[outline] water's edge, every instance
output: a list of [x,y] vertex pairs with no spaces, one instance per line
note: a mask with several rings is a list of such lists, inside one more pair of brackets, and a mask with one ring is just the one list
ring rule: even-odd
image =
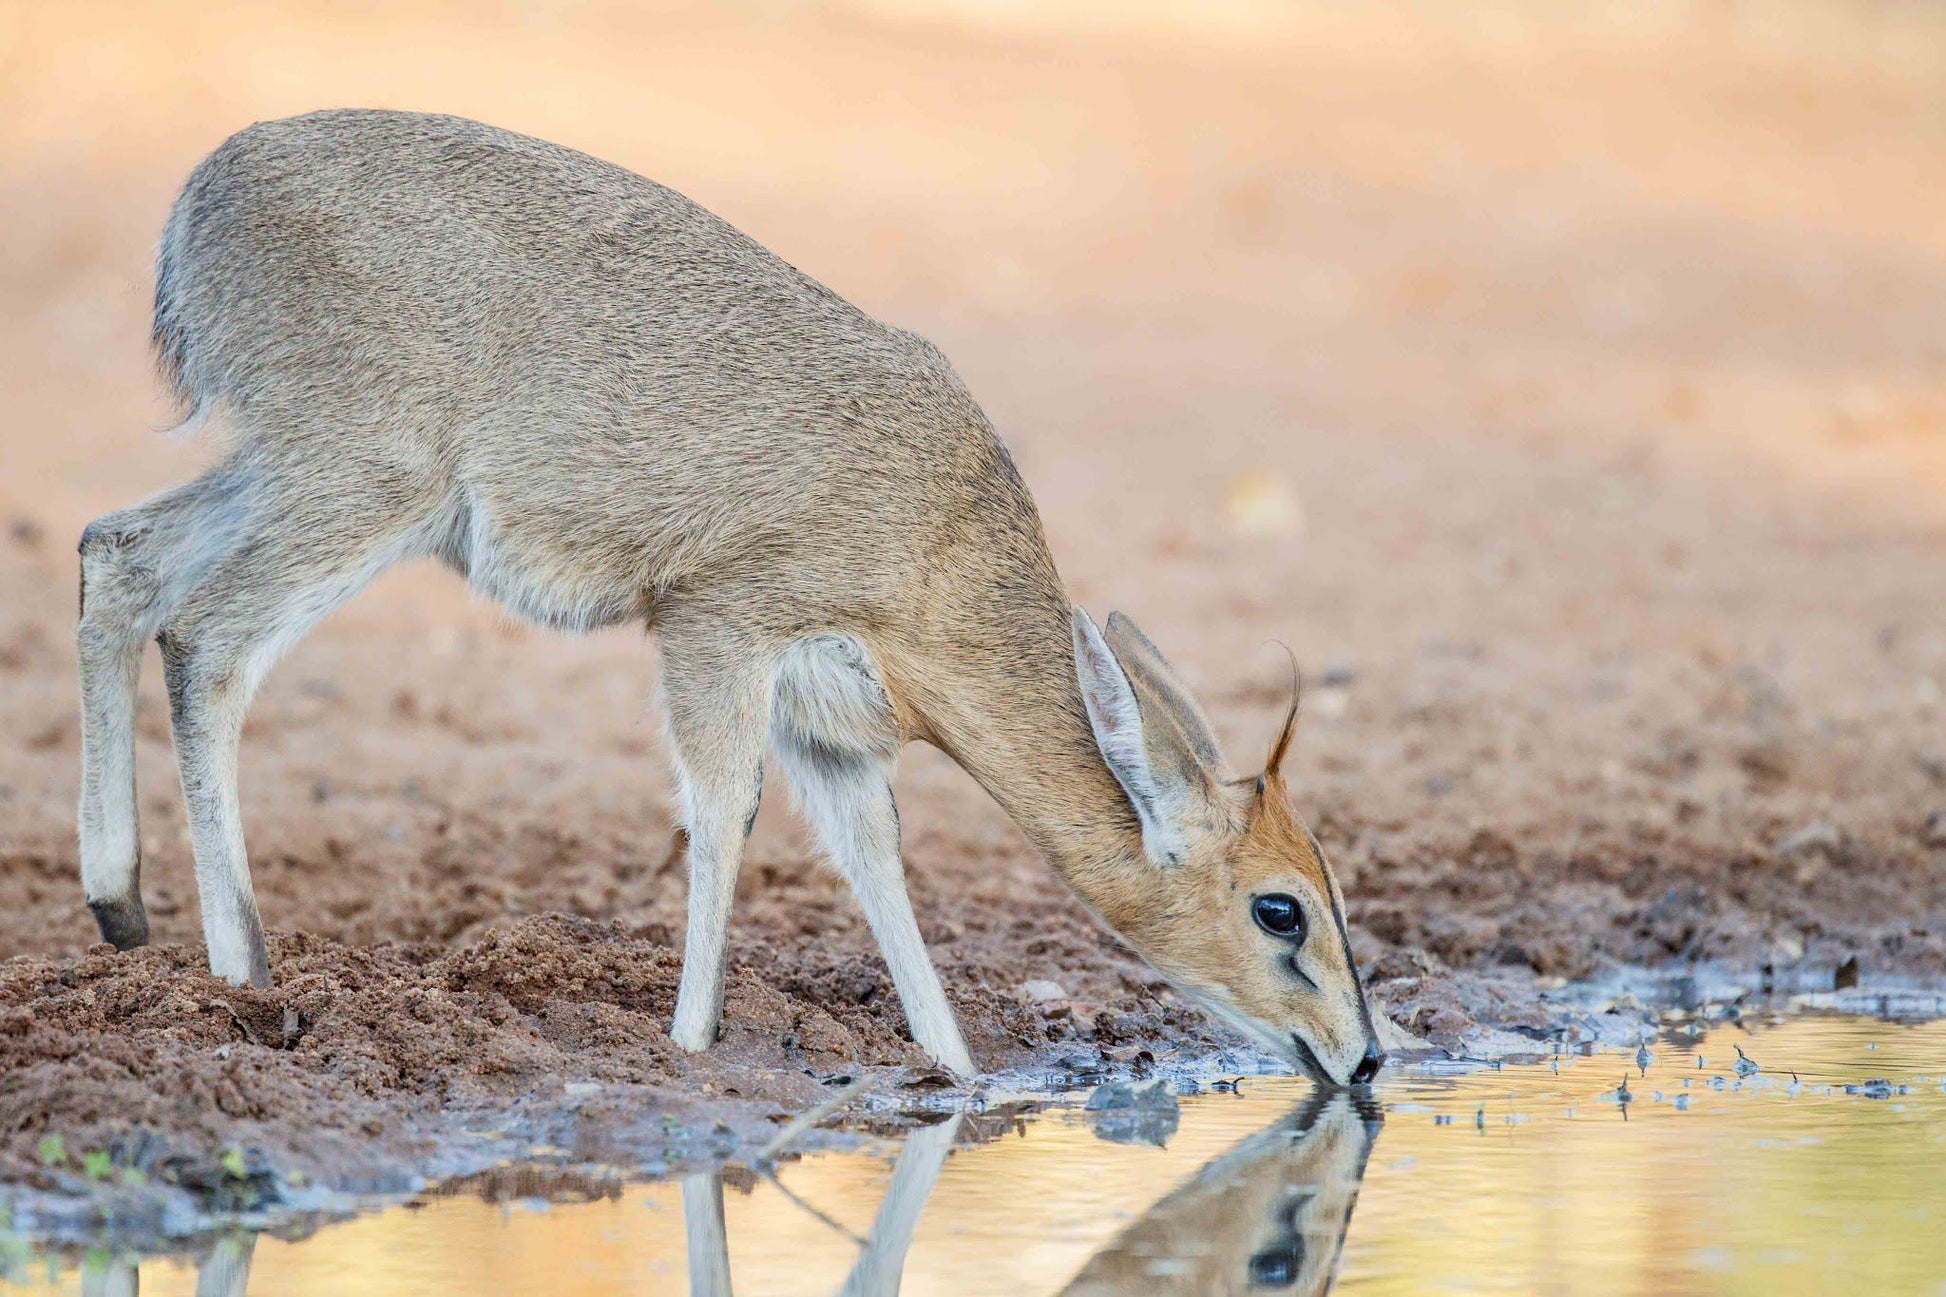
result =
[[[1079,1112],[1096,1088],[1120,1083],[1165,1089],[1173,1096],[1236,1092],[1259,1081],[1295,1084],[1273,1060],[1244,1048],[1198,1058],[1164,1057],[1136,1048],[1078,1058],[1072,1050],[1052,1051],[1044,1066],[988,1075],[969,1088],[902,1068],[863,1073],[860,1091],[777,1146],[781,1115],[729,1104],[708,1105],[604,1133],[604,1144],[637,1153],[623,1160],[577,1158],[565,1131],[575,1122],[576,1101],[601,1088],[569,1085],[562,1092],[496,1109],[443,1114],[440,1127],[426,1132],[437,1150],[412,1168],[381,1178],[322,1186],[241,1164],[230,1182],[119,1184],[89,1178],[86,1168],[64,1168],[52,1189],[21,1185],[0,1186],[0,1276],[31,1258],[68,1267],[93,1250],[203,1264],[239,1235],[263,1234],[290,1242],[375,1212],[456,1196],[570,1203],[616,1193],[622,1186],[662,1184],[730,1171],[762,1176],[776,1164],[863,1149],[902,1153],[920,1131],[938,1154],[1004,1137],[1026,1119]],[[1700,1031],[1753,1014],[1850,1014],[1903,1023],[1946,1019],[1946,992],[1922,986],[1876,986],[1868,990],[1751,989],[1749,981],[1720,971],[1700,970],[1674,975],[1634,972],[1558,990],[1559,1025],[1549,1038],[1509,1030],[1483,1034],[1463,1056],[1425,1047],[1397,1052],[1386,1069],[1479,1070],[1631,1048],[1673,1032]],[[1144,1138],[1143,1114],[1128,1115],[1132,1140]],[[1369,1100],[1361,1098],[1351,1109],[1372,1120]]]

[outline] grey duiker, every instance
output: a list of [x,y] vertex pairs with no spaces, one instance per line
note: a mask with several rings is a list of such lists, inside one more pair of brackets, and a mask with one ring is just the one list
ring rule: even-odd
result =
[[1194,704],[1159,653],[1120,617],[1102,634],[1068,600],[1032,500],[1002,444],[946,359],[924,339],[877,322],[694,203],[631,172],[572,151],[456,117],[339,110],[248,127],[195,167],[169,215],[158,254],[153,342],[187,420],[221,438],[222,458],[202,477],[90,524],[81,538],[83,773],[79,818],[83,883],[105,939],[124,948],[146,942],[133,769],[134,695],[145,641],[159,639],[211,968],[234,982],[268,983],[270,966],[249,876],[235,784],[247,700],[279,654],[391,563],[430,555],[517,616],[567,631],[635,622],[654,631],[689,858],[688,924],[673,1038],[695,1051],[716,1039],[731,896],[769,753],[775,753],[827,855],[851,885],[887,960],[918,1045],[947,1068],[974,1070],[907,900],[889,775],[904,742],[932,742],[973,774],[1090,907],[1177,982],[1323,1080],[1366,1078],[1378,1063],[1328,866],[1286,807],[1275,761],[1263,781],[1231,781]]

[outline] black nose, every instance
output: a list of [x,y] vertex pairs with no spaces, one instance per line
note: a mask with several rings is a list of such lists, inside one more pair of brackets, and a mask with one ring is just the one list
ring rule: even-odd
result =
[[1375,1042],[1369,1043],[1362,1059],[1351,1075],[1351,1083],[1357,1085],[1370,1083],[1377,1074],[1384,1059]]

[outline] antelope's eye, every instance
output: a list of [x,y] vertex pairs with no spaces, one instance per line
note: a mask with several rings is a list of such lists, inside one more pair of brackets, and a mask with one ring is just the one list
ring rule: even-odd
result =
[[1254,921],[1266,932],[1279,937],[1301,937],[1304,925],[1302,912],[1295,898],[1287,894],[1276,893],[1255,897],[1252,906]]
[[1304,1252],[1303,1240],[1294,1237],[1285,1246],[1268,1249],[1253,1256],[1249,1263],[1249,1286],[1256,1288],[1283,1288],[1294,1284],[1303,1270]]

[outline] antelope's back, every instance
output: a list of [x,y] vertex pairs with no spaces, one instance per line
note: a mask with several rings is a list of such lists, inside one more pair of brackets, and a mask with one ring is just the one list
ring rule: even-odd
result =
[[[879,323],[693,202],[632,172],[567,149],[459,118],[348,109],[259,124],[234,135],[194,170],[171,213],[159,251],[155,335],[159,359],[186,407],[212,409],[250,453],[303,470],[390,478],[440,500],[457,491],[514,541],[550,548],[566,563],[599,554],[636,564],[629,576],[666,589],[704,571],[763,567],[780,574],[814,535],[820,560],[850,574],[912,580],[914,559],[940,531],[1033,512],[1005,454],[949,363],[925,340]],[[865,581],[858,598],[898,597]]]

